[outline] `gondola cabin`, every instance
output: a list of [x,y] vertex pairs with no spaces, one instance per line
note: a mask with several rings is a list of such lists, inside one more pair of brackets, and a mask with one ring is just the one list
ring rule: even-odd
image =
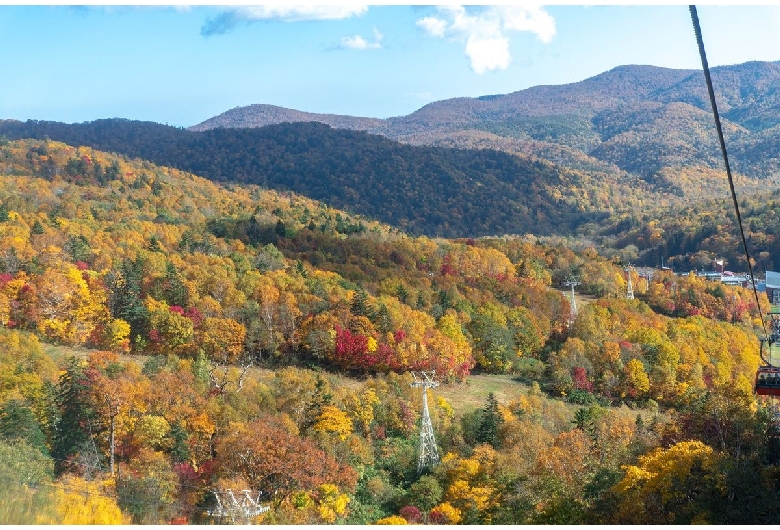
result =
[[756,394],[761,395],[780,396],[780,368],[769,366],[761,366],[757,371],[756,377],[755,392]]

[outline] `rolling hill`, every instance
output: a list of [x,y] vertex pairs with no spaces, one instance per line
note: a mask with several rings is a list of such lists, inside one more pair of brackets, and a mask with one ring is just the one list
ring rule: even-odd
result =
[[[403,142],[421,145],[447,145],[455,147],[487,147],[515,153],[532,152],[538,157],[582,169],[597,166],[602,169],[617,168],[650,180],[663,167],[696,167],[718,168],[721,161],[703,76],[699,70],[680,70],[638,65],[619,67],[580,82],[556,86],[538,86],[508,94],[468,98],[457,98],[431,103],[408,115],[384,120],[308,113],[264,105],[236,108],[192,127],[194,131],[222,128],[260,127],[281,122],[318,121],[334,127],[380,134]],[[752,178],[777,180],[780,161],[764,149],[780,120],[780,97],[776,88],[780,79],[780,62],[750,62],[744,64],[712,68],[712,73],[719,107],[727,134],[727,141],[735,154],[734,169]]]
[[[187,130],[153,123],[114,119],[78,124],[0,121],[0,135],[9,138],[49,138],[75,145],[84,145],[185,170],[220,182],[247,183],[299,193],[345,210],[384,222],[411,234],[448,237],[473,237],[507,234],[577,237],[656,266],[661,255],[689,267],[719,253],[737,265],[741,246],[736,244],[726,202],[698,202],[729,198],[701,71],[625,65],[578,83],[535,87],[510,94],[434,102],[407,116],[384,120],[308,113],[266,105],[256,105],[232,110]],[[780,63],[754,62],[712,69],[739,198],[749,201],[759,267],[775,265],[780,258],[771,248],[776,228],[760,206],[775,199],[767,194],[780,179],[780,126],[778,122]],[[651,223],[661,228],[663,243],[645,233]],[[686,235],[693,225],[706,227]]]
[[642,197],[653,196],[657,202],[672,200],[668,194],[653,191],[648,185],[623,173],[586,173],[489,149],[464,149],[408,145],[366,132],[338,130],[319,123],[286,123],[246,129],[216,129],[199,133],[153,123],[122,120],[99,120],[91,123],[67,124],[52,122],[0,122],[0,134],[12,139],[45,138],[122,154],[185,170],[216,181],[259,185],[271,189],[292,191],[348,211],[374,218],[410,233],[449,237],[474,237],[499,234],[573,234],[577,227],[600,221],[613,212],[624,211]]

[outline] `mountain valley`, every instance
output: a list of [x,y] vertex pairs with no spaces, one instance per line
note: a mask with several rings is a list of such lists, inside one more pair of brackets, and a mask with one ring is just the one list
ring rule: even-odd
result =
[[[188,129],[116,118],[80,123],[0,120],[0,484],[1,524],[479,524],[772,524],[780,520],[780,435],[772,397],[755,394],[757,371],[767,361],[762,332],[773,325],[768,294],[698,276],[718,263],[740,273],[747,267],[700,72],[627,65],[572,85],[536,87],[516,93],[434,102],[407,116],[384,120],[308,113],[264,105],[235,109]],[[757,272],[780,267],[779,100],[780,63],[748,63],[714,70],[747,236]]]

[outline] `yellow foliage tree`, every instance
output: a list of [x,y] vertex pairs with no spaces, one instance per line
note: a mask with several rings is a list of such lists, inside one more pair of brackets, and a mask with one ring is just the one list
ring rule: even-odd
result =
[[352,421],[347,414],[337,407],[330,405],[324,405],[313,427],[316,432],[332,433],[336,433],[341,440],[345,440],[352,433],[353,427]]
[[462,519],[462,514],[461,510],[453,506],[448,502],[443,502],[432,509],[428,518],[448,524],[458,524]]
[[650,389],[650,381],[648,376],[641,361],[637,359],[632,359],[626,363],[624,371],[627,386],[626,393],[632,397],[643,397]]
[[205,319],[200,330],[196,335],[196,339],[211,359],[224,363],[235,363],[243,352],[246,333],[246,329],[244,325],[232,319],[226,318],[210,318]]
[[496,507],[500,499],[492,482],[496,452],[491,446],[484,444],[476,447],[471,458],[456,457],[453,453],[448,453],[442,460],[442,472],[446,474],[449,483],[445,495],[445,500],[462,512],[473,511],[479,513],[483,522],[490,523],[491,518],[490,511]]
[[326,483],[319,487],[319,502],[318,511],[321,519],[327,523],[334,523],[337,517],[345,516],[350,500],[349,495],[340,492],[338,486]]
[[128,525],[131,521],[129,517],[123,514],[106,484],[95,481],[87,481],[82,478],[74,476],[64,476],[54,486],[54,491],[52,495],[52,501],[55,506],[57,520],[53,521],[44,515],[37,524],[82,525]]
[[36,295],[35,304],[40,313],[40,319],[37,324],[40,332],[53,340],[68,344],[84,344],[99,321],[106,317],[105,294],[97,291],[93,292],[81,272],[74,266],[68,265],[62,270],[48,268],[32,282]]
[[625,473],[623,479],[612,489],[620,497],[616,514],[618,522],[632,524],[660,523],[665,524],[688,524],[692,522],[707,523],[707,517],[693,497],[696,493],[703,494],[708,483],[712,488],[718,488],[722,477],[718,477],[717,466],[720,457],[713,449],[698,440],[680,442],[667,449],[659,448],[648,454],[640,457],[637,465],[624,466]]
[[437,323],[437,328],[445,336],[453,341],[458,357],[463,358],[469,358],[472,354],[472,349],[470,344],[464,333],[459,321],[458,322],[457,314],[454,310],[448,309],[442,316]]
[[345,402],[348,413],[352,418],[362,429],[364,436],[368,436],[370,432],[370,426],[374,419],[374,406],[381,404],[374,388],[367,388],[359,395],[355,393],[351,393],[345,398]]
[[145,415],[136,421],[133,436],[134,440],[143,445],[154,448],[158,448],[170,431],[170,426],[166,419],[160,416],[154,415]]

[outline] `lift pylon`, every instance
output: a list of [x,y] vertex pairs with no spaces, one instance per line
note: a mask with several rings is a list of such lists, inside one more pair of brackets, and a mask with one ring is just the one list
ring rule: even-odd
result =
[[419,378],[413,371],[412,374],[414,380],[409,386],[422,388],[422,400],[423,406],[420,433],[420,444],[418,462],[418,473],[434,466],[440,462],[440,459],[428,408],[427,397],[427,388],[435,388],[440,384],[433,379],[435,372],[433,372],[421,372]]

